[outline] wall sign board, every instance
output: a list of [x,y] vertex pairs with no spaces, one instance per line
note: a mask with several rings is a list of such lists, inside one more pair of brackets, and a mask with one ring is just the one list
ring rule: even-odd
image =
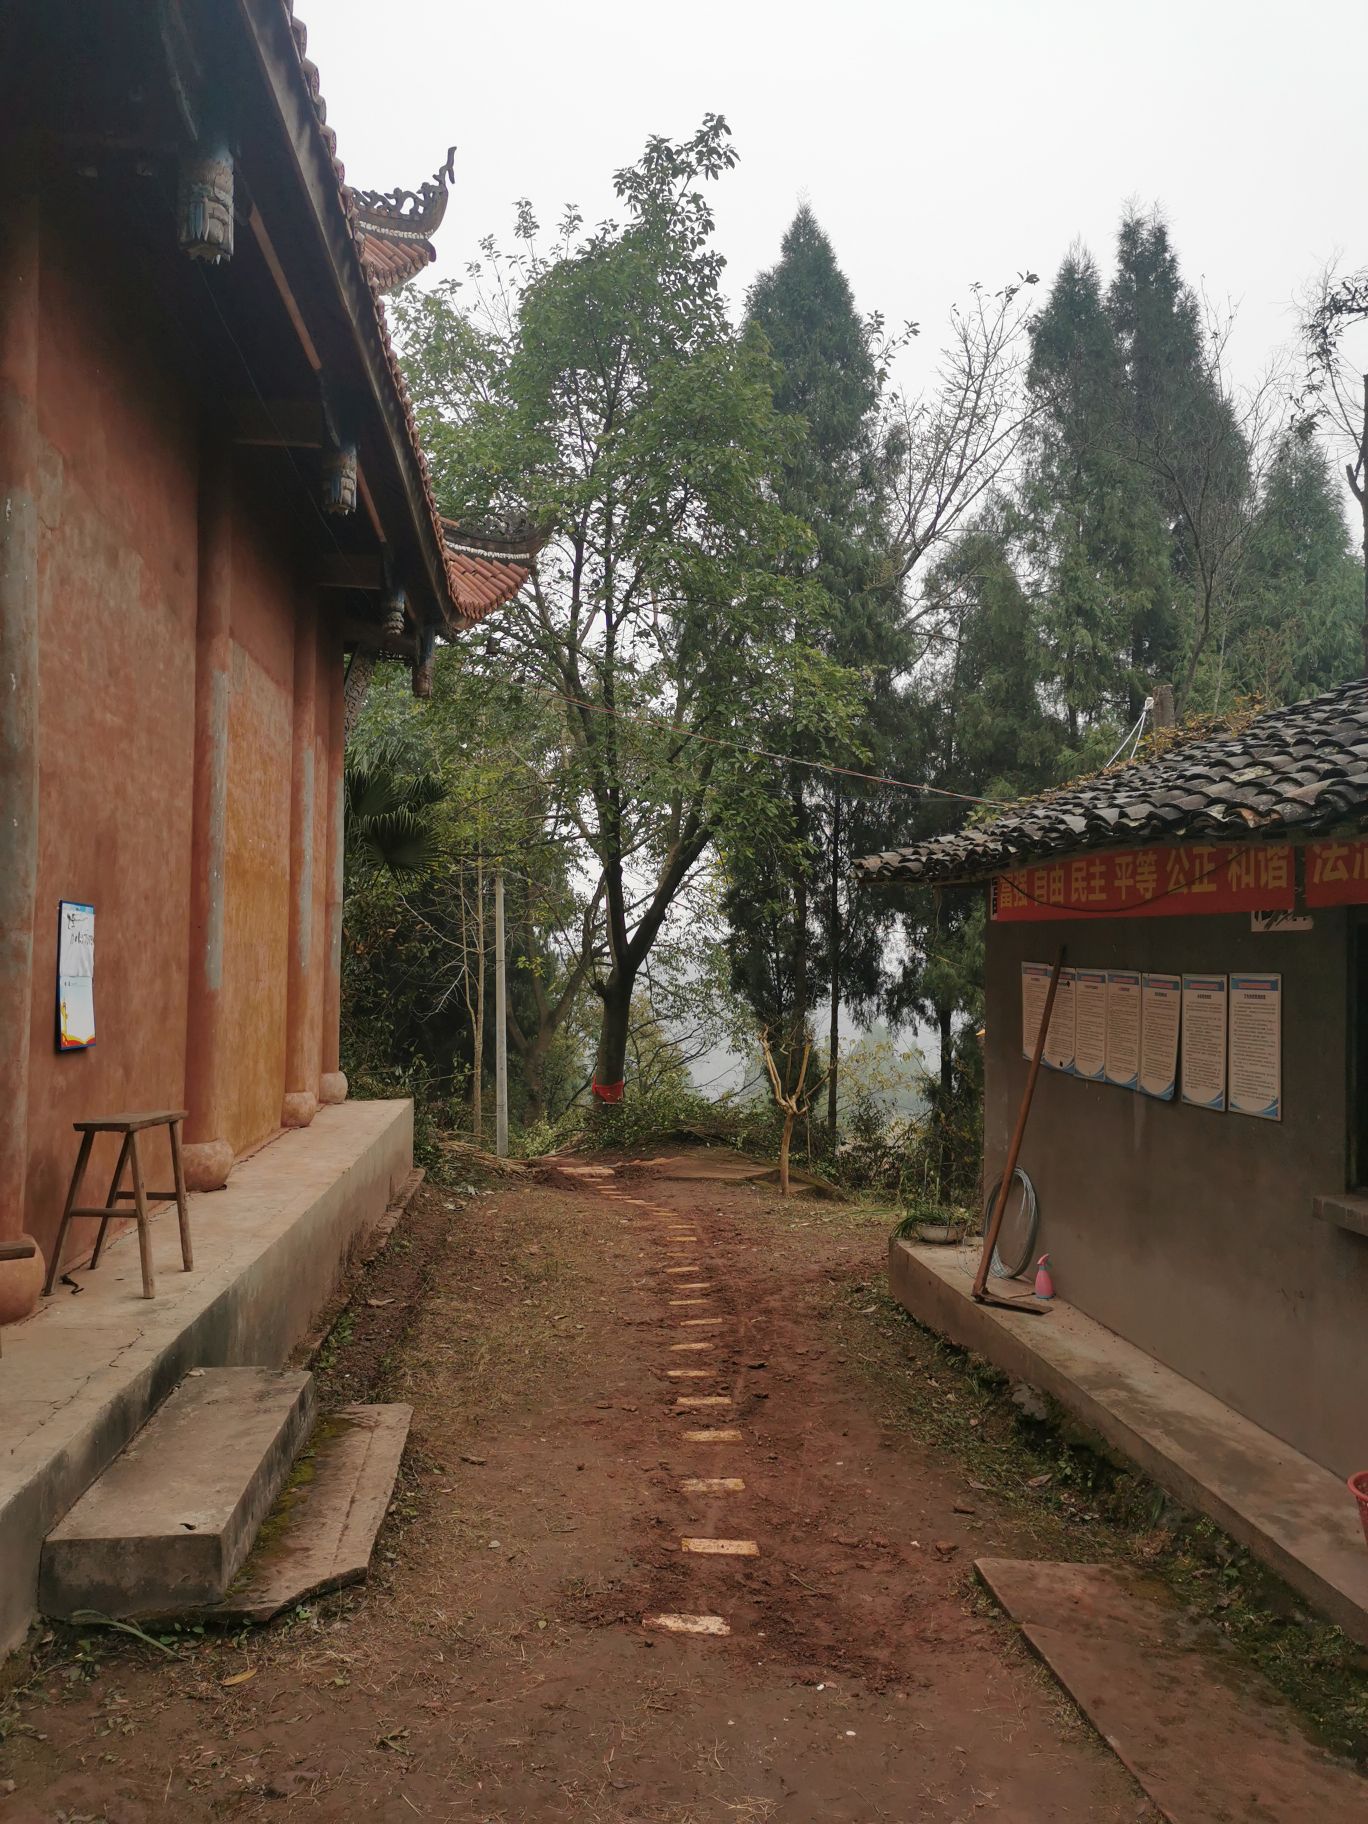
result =
[[1305,861],[1305,899],[1308,906],[1368,903],[1368,840],[1318,842],[1307,845]]
[[1295,874],[1291,844],[1239,845],[1194,844],[1180,847],[1101,851],[1021,869],[999,876],[994,883],[992,918],[1000,923],[1068,918],[1135,916],[1183,916],[1294,909]]
[[60,1052],[87,1048],[95,1042],[95,1022],[93,996],[95,908],[86,903],[59,901],[58,967],[56,1020],[57,1046]]

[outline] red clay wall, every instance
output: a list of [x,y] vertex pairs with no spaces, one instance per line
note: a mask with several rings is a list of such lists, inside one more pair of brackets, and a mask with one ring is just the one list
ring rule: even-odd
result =
[[[185,1104],[196,657],[199,406],[155,297],[105,269],[92,285],[88,253],[67,251],[59,222],[43,220],[38,425],[41,454],[39,558],[39,822],[25,1228],[50,1247],[75,1153],[74,1118]],[[239,452],[231,589],[231,659],[223,965],[227,1046],[226,1137],[239,1153],[277,1131],[285,1082],[294,622],[303,582],[296,527],[254,451]],[[310,955],[308,1054],[321,1063],[328,859],[329,690],[341,690],[337,635],[322,616]],[[53,1044],[58,900],[84,900],[96,906],[95,1047],[60,1055]],[[114,1156],[113,1144],[95,1153],[88,1200],[102,1199]],[[161,1139],[147,1161],[154,1184],[170,1183]],[[80,1224],[69,1255],[87,1252],[95,1225]]]
[[225,886],[223,978],[224,1028],[236,1058],[228,1089],[226,1137],[238,1151],[263,1139],[278,1128],[284,1087],[286,1023],[286,967],[289,927],[290,793],[295,585],[283,526],[277,526],[265,489],[251,487],[240,474],[233,545],[231,693],[229,715],[229,778]]
[[[45,1247],[54,1233],[75,1151],[71,1121],[98,1113],[178,1104],[184,1076],[196,597],[196,427],[194,407],[166,369],[152,316],[100,287],[45,220],[42,246],[38,416],[42,453],[39,560],[39,863],[36,895],[26,1225]],[[96,1046],[60,1056],[54,1046],[57,908],[62,898],[96,906]],[[93,1158],[100,1198],[113,1163],[112,1145]],[[159,1148],[150,1161],[159,1184],[168,1166]]]

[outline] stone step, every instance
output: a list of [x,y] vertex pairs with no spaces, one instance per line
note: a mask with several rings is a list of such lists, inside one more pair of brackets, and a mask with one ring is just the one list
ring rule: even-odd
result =
[[237,1573],[314,1423],[315,1397],[313,1377],[307,1372],[253,1367],[193,1369],[46,1538],[41,1557],[38,1606],[51,1617],[67,1618],[86,1609],[115,1618],[161,1616],[219,1602]]
[[223,1600],[210,1611],[216,1620],[265,1622],[280,1611],[312,1597],[365,1579],[377,1534],[387,1511],[412,1417],[410,1405],[357,1405],[343,1407],[323,1417],[261,1530],[256,1546]]

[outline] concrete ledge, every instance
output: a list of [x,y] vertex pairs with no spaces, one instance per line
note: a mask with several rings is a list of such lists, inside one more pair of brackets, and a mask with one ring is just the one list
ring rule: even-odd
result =
[[1184,1504],[1205,1514],[1356,1640],[1368,1645],[1368,1549],[1351,1498],[1342,1480],[1080,1312],[1058,1301],[1043,1318],[978,1306],[970,1298],[972,1276],[953,1250],[919,1247],[895,1239],[890,1243],[889,1272],[891,1294],[919,1321],[1044,1392]]
[[282,1365],[334,1287],[353,1240],[378,1220],[412,1166],[412,1111],[409,1102],[356,1102],[322,1109],[309,1128],[283,1134],[236,1168],[224,1190],[189,1198],[196,1268],[181,1272],[174,1210],[153,1218],[152,1232],[159,1291],[155,1301],[141,1299],[136,1239],[129,1233],[111,1244],[97,1272],[76,1271],[79,1296],[62,1286],[26,1321],[6,1329],[0,1386],[0,1654],[17,1645],[34,1616],[41,1541],[193,1366]]

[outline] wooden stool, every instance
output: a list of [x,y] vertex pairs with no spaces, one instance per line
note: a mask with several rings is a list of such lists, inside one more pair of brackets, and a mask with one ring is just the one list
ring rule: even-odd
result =
[[[73,1218],[99,1218],[100,1226],[90,1264],[92,1270],[98,1265],[110,1220],[119,1213],[119,1201],[132,1199],[135,1208],[144,1297],[156,1295],[148,1226],[148,1199],[174,1201],[177,1205],[183,1266],[187,1272],[193,1268],[193,1261],[180,1142],[184,1109],[115,1116],[72,1124],[82,1138],[61,1221],[48,1264],[44,1295],[50,1295],[61,1261],[67,1229]],[[96,1133],[118,1133],[124,1136],[118,1161],[104,1206],[80,1206],[77,1202]],[[168,1128],[175,1181],[175,1191],[147,1191],[144,1184],[138,1146],[138,1133],[160,1125]],[[133,1190],[120,1189],[125,1166],[131,1164]]]
[[[36,1252],[36,1245],[30,1238],[23,1238],[15,1241],[0,1242],[0,1262],[31,1258]],[[1,1332],[4,1326],[0,1326]]]

